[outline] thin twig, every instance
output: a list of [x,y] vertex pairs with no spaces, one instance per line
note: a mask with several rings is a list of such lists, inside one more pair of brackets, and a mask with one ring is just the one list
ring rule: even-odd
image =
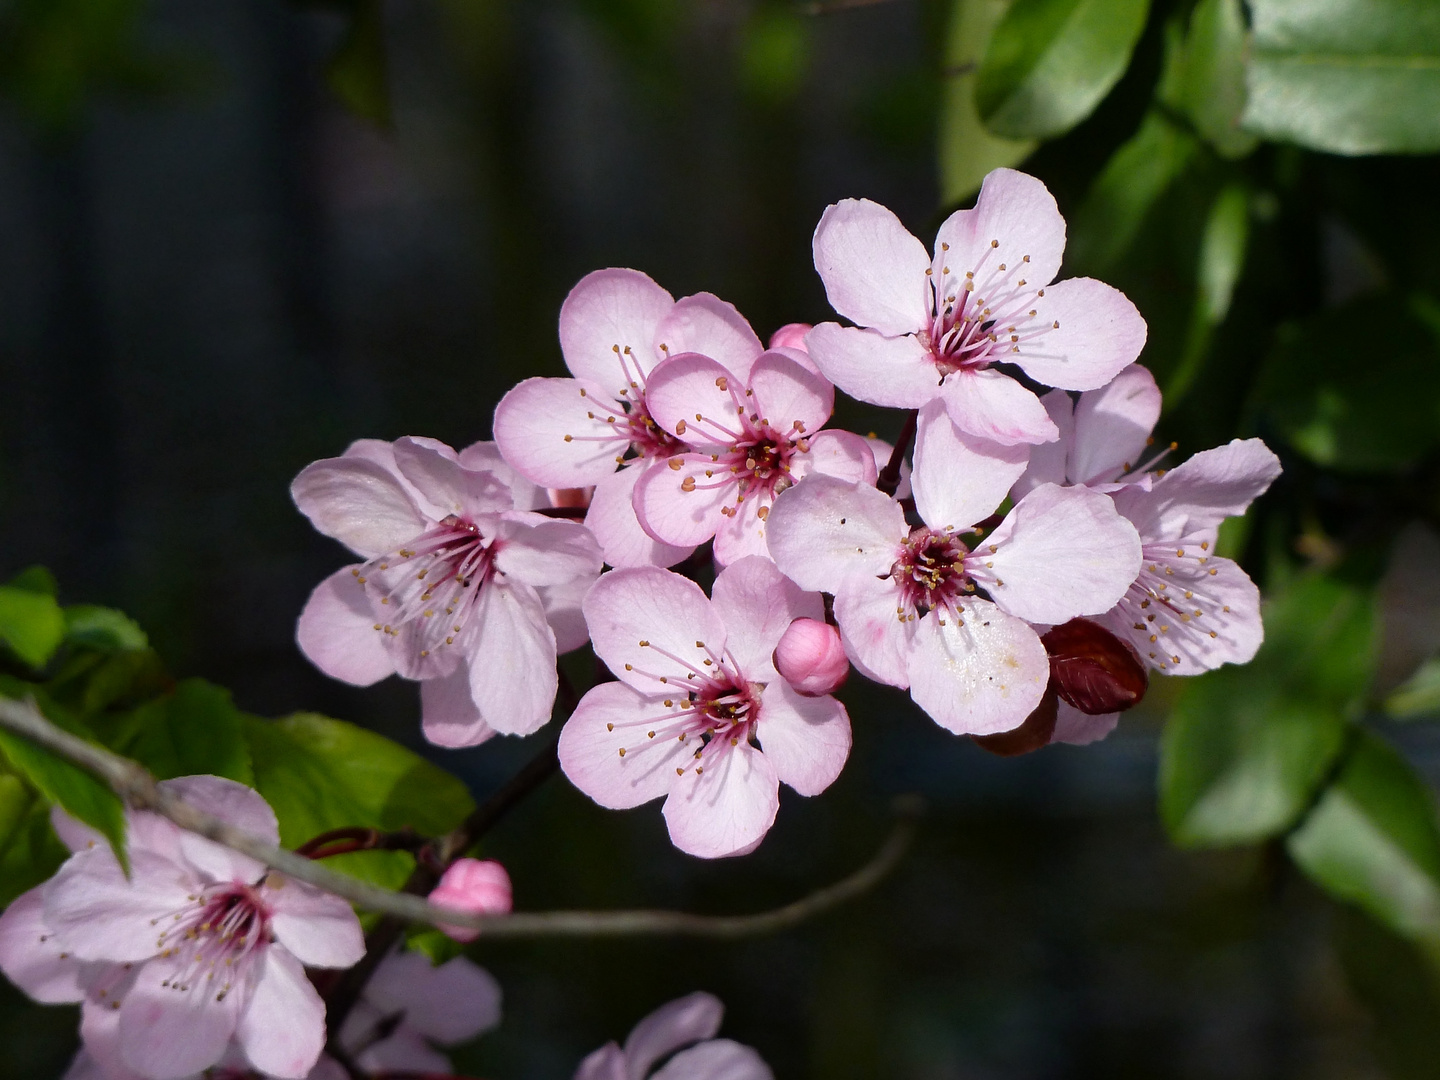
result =
[[893,496],[899,486],[901,470],[905,455],[915,434],[918,417],[918,409],[907,410],[900,434],[892,450],[890,457],[885,466],[878,475],[876,485],[878,489],[887,495]]
[[799,13],[808,16],[820,16],[837,13],[842,11],[880,5],[884,3],[895,2],[895,0],[813,0],[815,1],[798,4]]

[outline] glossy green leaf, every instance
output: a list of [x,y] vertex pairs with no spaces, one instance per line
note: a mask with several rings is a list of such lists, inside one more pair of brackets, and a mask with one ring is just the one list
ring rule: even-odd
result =
[[1247,79],[1248,101],[1243,120],[1246,129],[1270,139],[1291,141],[1318,150],[1341,154],[1424,153],[1440,151],[1440,5],[1431,0],[1251,0],[1253,40]]
[[1402,935],[1440,949],[1440,834],[1430,789],[1398,752],[1377,736],[1363,731],[1340,773],[1301,826],[1288,839],[1288,850],[1293,859],[1315,882],[1341,900],[1355,904]]
[[1035,149],[1037,142],[1031,139],[1012,140],[993,135],[981,121],[975,102],[975,86],[978,67],[995,27],[1009,7],[1011,0],[954,0],[945,54],[945,84],[940,115],[938,154],[942,203],[951,206],[973,195],[991,169],[1019,164]]
[[10,585],[0,586],[0,641],[7,645],[27,665],[37,668],[44,666],[62,642],[65,632],[64,615],[52,595]]
[[1374,664],[1374,603],[1368,592],[1327,577],[1302,578],[1265,608],[1266,641],[1251,664],[1226,667],[1186,681],[1161,741],[1160,796],[1162,817],[1174,840],[1183,846],[1218,846],[1255,842],[1285,830],[1303,814],[1345,742],[1349,715],[1359,708]]
[[981,64],[974,93],[980,117],[990,131],[1005,138],[1052,138],[1065,132],[1090,115],[1123,74],[1146,21],[1149,0],[1014,0],[993,33]]
[[1189,340],[1180,362],[1172,371],[1163,388],[1166,411],[1173,410],[1201,370],[1215,329],[1225,319],[1244,263],[1249,233],[1249,193],[1243,184],[1232,184],[1222,190],[1213,204],[1202,239],[1197,269],[1197,295]]
[[76,645],[107,652],[144,650],[149,647],[148,637],[135,621],[117,610],[100,606],[79,604],[64,608],[65,625],[65,640]]
[[[408,826],[425,835],[441,835],[458,825],[475,806],[467,790],[458,779],[389,739],[344,722],[312,714],[297,714],[280,721],[268,721],[246,716],[243,721],[254,769],[255,786],[275,810],[280,824],[282,844],[293,847],[331,829],[354,826],[393,830]],[[366,852],[327,860],[335,867],[390,887],[401,886],[413,863],[409,855],[393,852]]]
[[254,777],[240,712],[232,702],[229,692],[197,678],[181,682],[172,694],[149,702],[134,711],[124,724],[128,735],[114,748],[140,762],[160,779],[199,774],[222,776],[253,787]]
[[49,877],[69,853],[55,836],[50,824],[48,803],[16,775],[6,772],[0,766],[0,907],[6,905],[18,895]]
[[359,0],[353,6],[350,25],[345,37],[327,65],[326,78],[331,89],[347,107],[360,116],[382,126],[389,126],[391,119],[383,5],[380,0]]
[[1391,692],[1384,702],[1384,707],[1387,714],[1398,719],[1404,719],[1440,713],[1440,658],[1432,658],[1426,662],[1404,683]]
[[1238,127],[1245,103],[1244,83],[1247,31],[1240,0],[1201,0],[1192,11],[1185,36],[1167,43],[1166,69],[1157,95],[1168,107],[1184,113],[1196,129],[1220,155],[1234,159],[1252,152],[1258,139]]

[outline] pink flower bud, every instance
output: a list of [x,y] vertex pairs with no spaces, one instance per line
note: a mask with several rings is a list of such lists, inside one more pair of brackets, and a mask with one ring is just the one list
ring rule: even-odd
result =
[[844,683],[849,671],[849,663],[836,628],[824,622],[801,617],[793,621],[784,633],[774,653],[776,668],[795,690],[806,696],[822,696],[832,693]]
[[[512,910],[512,885],[506,869],[498,861],[463,858],[454,863],[443,875],[439,884],[429,895],[429,901],[434,904],[477,914],[506,914]],[[468,942],[476,939],[480,933],[477,929],[452,926],[440,926],[442,931],[457,941]]]
[[787,347],[808,352],[804,343],[805,335],[814,327],[810,324],[796,322],[784,325],[773,333],[769,342],[769,348]]

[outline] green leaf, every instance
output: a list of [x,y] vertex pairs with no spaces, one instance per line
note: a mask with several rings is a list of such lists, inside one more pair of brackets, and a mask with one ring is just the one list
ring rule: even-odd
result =
[[1166,726],[1161,742],[1160,795],[1162,817],[1174,840],[1184,846],[1219,846],[1255,842],[1284,831],[1302,815],[1345,743],[1348,716],[1360,707],[1374,664],[1374,604],[1369,593],[1325,576],[1302,578],[1265,608],[1266,640],[1251,664],[1225,667],[1187,681]]
[[1440,713],[1440,658],[1432,658],[1422,664],[1414,674],[1385,699],[1384,708],[1387,714],[1398,719],[1408,719],[1418,716]]
[[1342,910],[1335,922],[1334,946],[1353,996],[1369,1011],[1372,1022],[1369,1039],[1385,1075],[1395,1080],[1435,1080],[1440,1074],[1440,1064],[1434,1052],[1434,1032],[1440,1029],[1440,986],[1435,962],[1421,949],[1356,911]]
[[1243,118],[1244,128],[1267,138],[1290,141],[1318,150],[1341,154],[1428,153],[1440,150],[1440,6],[1430,0],[1251,0],[1253,43],[1247,78],[1248,103]]
[[[1264,364],[1254,392],[1255,399],[1294,448],[1317,464],[1351,472],[1389,471],[1407,468],[1440,444],[1440,356],[1436,347],[1436,335],[1425,318],[1427,298],[1371,295],[1321,313],[1301,323],[1283,324],[1277,331],[1276,346]],[[1353,338],[1356,325],[1367,327],[1364,363],[1357,363]]]
[[[244,727],[254,766],[255,786],[277,812],[283,845],[294,847],[323,832],[342,827],[366,827],[392,831],[408,826],[425,835],[441,835],[458,825],[475,807],[462,782],[397,743],[348,723],[312,714],[298,714],[275,722],[244,716]],[[392,888],[401,885],[414,862],[408,854],[393,852],[369,852],[337,857],[326,862],[355,875]]]
[[48,803],[16,775],[0,771],[0,907],[7,905],[17,896],[52,875],[68,853],[56,837],[50,825]]
[[946,80],[941,107],[938,150],[942,204],[954,205],[974,194],[990,170],[1020,164],[1034,149],[1038,142],[1028,139],[1014,140],[997,137],[983,126],[975,102],[976,71],[995,27],[1009,7],[1011,0],[954,0],[945,57]]
[[1166,105],[1185,114],[1197,130],[1223,158],[1240,158],[1252,152],[1258,140],[1238,126],[1245,104],[1245,83],[1246,27],[1239,0],[1200,0],[1193,10],[1183,41],[1168,42],[1166,65],[1158,95]]
[[24,663],[34,668],[44,667],[61,643],[65,633],[64,615],[52,595],[12,585],[0,586],[0,638]]
[[739,51],[739,81],[748,93],[760,101],[775,104],[792,98],[803,84],[809,60],[809,43],[806,20],[794,9],[762,6],[756,10],[745,27]]
[[1287,849],[1294,860],[1316,883],[1343,901],[1357,905],[1401,935],[1440,950],[1440,837],[1431,791],[1400,754],[1374,734],[1362,732],[1343,769],[1299,829],[1290,836]]
[[135,621],[117,610],[99,606],[82,604],[67,606],[64,611],[66,625],[65,640],[70,643],[101,651],[140,651],[149,648],[148,637]]
[[345,105],[358,115],[383,127],[388,127],[392,121],[388,85],[383,6],[380,0],[358,0],[354,7],[348,32],[326,67],[326,78],[331,89]]
[[11,587],[48,596],[53,598],[58,596],[58,584],[52,572],[44,566],[37,565],[26,568],[7,583]]
[[992,35],[978,74],[975,95],[980,117],[992,133],[1009,138],[1052,138],[1065,132],[1090,115],[1123,74],[1145,24],[1149,0],[1014,0]]
[[414,926],[407,932],[406,948],[424,953],[434,965],[442,964],[464,953],[465,946],[437,929],[423,926]]
[[240,712],[232,703],[229,692],[197,678],[181,682],[172,694],[136,708],[125,725],[129,737],[114,748],[140,762],[159,779],[201,774],[216,775],[254,786],[254,777]]

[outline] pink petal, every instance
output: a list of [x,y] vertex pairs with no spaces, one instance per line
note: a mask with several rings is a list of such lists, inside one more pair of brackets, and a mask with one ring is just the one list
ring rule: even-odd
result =
[[602,566],[602,553],[591,532],[578,522],[547,520],[534,525],[506,519],[499,524],[494,544],[496,552],[495,566],[502,573],[530,586],[560,585],[579,579],[597,577]]
[[942,402],[936,401],[921,409],[918,422],[914,469],[911,480],[918,513],[931,529],[963,529],[990,516],[1003,500],[1012,485],[1024,473],[1029,456],[1028,445],[1003,445],[963,435],[950,420]]
[[669,718],[680,715],[676,698],[645,695],[620,682],[605,682],[586,692],[562,730],[558,746],[561,768],[574,785],[600,805],[610,809],[629,809],[669,793],[677,778],[676,770],[689,765],[696,742],[681,742]]
[[747,681],[765,682],[776,677],[771,656],[792,621],[798,618],[822,619],[824,614],[823,603],[818,593],[805,591],[784,576],[770,559],[752,556],[731,564],[716,577],[712,590],[712,606],[726,627],[726,649]]
[[444,1045],[451,1045],[468,1040],[499,1024],[502,994],[499,984],[488,972],[464,957],[456,957],[436,967],[423,953],[404,951],[392,954],[383,961],[365,992],[366,1000],[385,1016],[404,1014],[403,1025]]
[[1039,399],[1060,433],[1056,441],[1036,445],[1030,448],[1029,463],[1025,472],[1012,489],[1011,496],[1017,500],[1041,484],[1048,483],[1063,485],[1070,482],[1069,465],[1074,456],[1075,432],[1075,405],[1070,395],[1064,390],[1051,390]]
[[591,1053],[583,1060],[573,1080],[631,1080],[624,1053],[617,1044],[611,1042]]
[[670,294],[641,272],[627,269],[606,269],[589,273],[573,288],[562,305],[559,320],[560,343],[567,367],[578,378],[607,388],[614,398],[649,371],[659,359],[654,347],[656,327],[675,303]]
[[[190,805],[274,845],[280,843],[277,819],[271,807],[258,792],[242,784],[217,776],[199,775],[162,781],[160,787]],[[180,831],[179,836],[180,850],[189,863],[217,881],[256,881],[265,873],[265,866],[248,857],[189,831]]]
[[100,960],[120,963],[144,960],[158,952],[154,918],[166,918],[191,903],[188,899],[199,879],[178,863],[147,851],[130,849],[131,876],[128,881],[107,845],[72,855],[45,887],[44,920],[74,956],[87,960]]
[[847,431],[824,430],[810,440],[810,452],[805,456],[808,461],[809,475],[822,474],[852,483],[874,486],[877,476],[874,453],[865,438]]
[[0,969],[11,982],[34,1000],[45,1004],[78,1002],[86,998],[81,979],[81,962],[67,953],[57,937],[46,925],[43,918],[44,902],[42,885],[31,889],[17,897],[0,916]]
[[444,517],[444,511],[430,503],[419,490],[402,475],[395,461],[393,442],[376,439],[357,439],[350,444],[341,456],[347,458],[361,458],[379,465],[394,477],[405,490],[423,517]]
[[560,584],[537,588],[545,611],[547,621],[555,635],[558,654],[563,654],[583,646],[589,639],[588,629],[585,624],[581,605],[594,581],[595,575],[587,575]]
[[453,748],[476,746],[497,734],[484,720],[473,699],[470,687],[470,671],[467,665],[448,675],[422,681],[420,685],[422,709],[422,730],[427,740],[435,745]]
[[661,543],[645,532],[637,517],[633,502],[633,494],[636,483],[647,469],[646,461],[634,461],[597,484],[585,522],[601,546],[606,564],[618,568],[649,566],[673,566],[694,552],[694,545],[678,546]]
[[595,652],[619,679],[646,694],[663,694],[661,676],[683,683],[690,672],[701,669],[711,651],[721,656],[726,645],[726,627],[699,586],[684,577],[655,567],[612,571],[600,578],[585,601],[584,609]]
[[379,632],[374,629],[374,616],[363,586],[355,579],[360,566],[346,566],[325,579],[313,591],[299,618],[296,634],[297,644],[308,660],[328,676],[359,686],[369,686],[395,673],[395,666]]
[[267,880],[265,897],[272,910],[271,923],[276,939],[305,966],[324,968],[347,968],[358,962],[365,952],[364,938],[359,921],[348,902],[334,895],[272,873]]
[[651,1080],[774,1080],[773,1072],[754,1049],[727,1039],[716,1039],[701,1043],[677,1054],[652,1076]]
[[877,331],[845,327],[835,323],[822,323],[806,337],[810,356],[823,375],[840,389],[858,400],[887,407],[916,408],[939,394],[940,375],[929,350],[914,336],[887,337]]
[[[872,453],[876,475],[887,467],[894,450],[894,445],[873,435],[866,435],[864,438]],[[913,495],[910,479],[912,469],[909,457],[902,457],[899,469],[900,480],[893,497],[897,499],[909,498]]]
[[1091,390],[1103,386],[1138,357],[1146,342],[1147,326],[1132,302],[1115,288],[1090,278],[1074,278],[1048,286],[1034,303],[1039,315],[1021,328],[1042,327],[1040,335],[1021,344],[1018,351],[1007,357],[1037,382],[1070,390]]
[[291,494],[295,504],[321,533],[341,541],[362,557],[374,557],[394,548],[423,532],[428,524],[398,479],[380,464],[358,457],[342,457],[318,461],[305,468],[291,484]]
[[[152,1080],[178,1080],[204,1070],[221,1059],[235,1031],[246,996],[244,985],[238,984],[223,993],[225,975],[216,976],[192,963],[188,954],[148,961],[139,972],[119,1011],[119,1042],[123,1063]],[[282,950],[267,949],[266,954]]]
[[1036,396],[1013,379],[994,369],[956,371],[946,379],[942,388],[942,395],[952,421],[966,435],[1005,445],[1038,444],[1058,439],[1059,431]]
[[325,1005],[306,976],[300,962],[283,949],[271,948],[262,953],[261,964],[248,1005],[238,1024],[236,1036],[247,1059],[256,1069],[281,1080],[301,1080],[315,1064],[323,1047],[325,1038]]
[[[447,1076],[452,1074],[453,1066],[448,1057],[429,1046],[419,1034],[402,1025],[386,1037],[371,1043],[354,1060],[368,1074],[406,1073],[433,1076]],[[313,1073],[306,1080],[316,1080]]]
[[749,557],[769,558],[766,521],[761,512],[768,514],[774,500],[767,494],[749,497],[737,506],[735,515],[720,517],[715,533],[713,555],[717,568],[723,568]]
[[397,440],[394,445],[397,466],[402,474],[433,504],[451,513],[469,517],[513,508],[508,485],[492,474],[466,470],[458,462],[453,450],[443,444],[429,445],[432,441],[408,437]]
[[615,470],[615,458],[629,450],[623,411],[598,384],[571,379],[530,378],[510,390],[497,405],[493,424],[494,436],[506,460],[535,483],[555,487],[581,487],[593,485]]
[[1077,616],[1105,613],[1123,596],[1139,572],[1141,556],[1139,537],[1107,496],[1083,487],[1063,488],[1046,483],[1023,498],[1000,525],[966,561],[966,569],[1002,609],[1027,621],[1057,625]]
[[750,388],[753,394],[746,407],[760,415],[762,423],[784,436],[817,432],[828,420],[834,407],[834,388],[827,380],[784,355],[774,352],[766,352],[758,359],[750,374]]
[[655,332],[656,347],[660,355],[676,356],[683,353],[703,354],[727,368],[743,381],[764,348],[748,322],[731,304],[709,293],[701,293],[681,298],[661,321]]
[[506,462],[496,441],[482,441],[474,443],[460,451],[457,458],[462,467],[470,471],[488,472],[509,486],[514,507],[518,510],[536,510],[550,505],[546,490],[526,478]]
[[1050,742],[1077,745],[1086,745],[1106,738],[1118,725],[1119,713],[1092,715],[1085,714],[1062,700],[1058,704],[1057,720]]
[[533,588],[520,583],[505,584],[493,579],[483,587],[473,619],[476,628],[471,641],[469,667],[472,698],[487,725],[502,734],[525,735],[536,731],[549,720],[558,686],[555,638],[546,621],[543,606]]
[[[84,1048],[74,1064],[79,1065],[79,1058],[88,1055],[95,1063],[95,1080],[144,1080],[143,1076],[124,1061],[121,1049],[121,1022],[120,1007],[135,981],[136,971],[125,972],[122,967],[111,967],[101,977],[92,981],[81,1009],[80,1036]],[[71,1080],[71,1073],[66,1073],[66,1080]]]
[[648,1015],[636,1024],[625,1041],[624,1050],[629,1075],[640,1080],[649,1075],[654,1063],[681,1048],[712,1037],[718,1032],[724,1013],[723,1004],[710,993],[696,992],[667,1003]]
[[715,463],[709,454],[688,453],[649,466],[636,483],[632,499],[641,526],[655,539],[676,546],[698,545],[713,536],[725,517],[720,512],[722,507],[734,502],[738,494],[738,482],[728,469],[714,470]]
[[795,322],[786,324],[777,329],[769,338],[768,349],[786,348],[805,352],[804,338],[813,327],[808,323]]
[[940,275],[946,265],[956,277],[973,270],[978,290],[987,297],[990,282],[1002,280],[1001,264],[1007,265],[1013,278],[1015,267],[1025,266],[1023,275],[1031,286],[1044,286],[1054,278],[1060,266],[1066,241],[1066,227],[1054,198],[1042,182],[1032,176],[1010,169],[995,169],[985,177],[974,209],[955,212],[943,223],[937,234],[935,272]]
[[1049,680],[1049,661],[1038,635],[1029,625],[985,601],[972,600],[959,605],[959,618],[934,610],[918,621],[909,668],[911,696],[940,726],[956,734],[991,734],[1017,728],[1040,702]]
[[744,434],[744,426],[737,418],[737,411],[747,408],[744,379],[712,358],[696,353],[680,353],[672,356],[653,370],[646,392],[646,406],[657,423],[692,446],[707,448],[730,445]]
[[53,829],[61,841],[72,853],[85,850],[107,842],[101,833],[72,817],[57,804],[50,809],[50,820]]
[[745,854],[755,849],[773,823],[778,809],[778,780],[774,768],[764,754],[744,742],[707,755],[693,768],[678,779],[662,809],[672,842],[681,850],[701,858],[717,858]]
[[1265,492],[1281,471],[1279,460],[1260,439],[1238,440],[1198,453],[1154,482],[1148,493],[1135,485],[1115,493],[1116,506],[1134,523],[1145,540],[1178,539],[1212,532],[1226,517],[1242,515],[1254,499]]
[[[776,344],[773,339],[767,351],[773,354],[787,357],[812,374],[821,375],[819,368],[810,357],[802,341],[793,345],[783,344]],[[807,324],[795,324],[803,326],[806,334],[813,328]]]
[[1114,480],[1127,466],[1139,465],[1151,433],[1159,418],[1162,404],[1160,391],[1149,371],[1137,363],[1124,369],[1103,388],[1081,394],[1074,416],[1074,444],[1070,454],[1069,475],[1073,483],[1090,484]]
[[[813,242],[814,265],[825,285],[827,296],[835,311],[862,327],[872,327],[888,337],[914,333],[928,324],[926,297],[930,260],[924,248],[889,209],[867,199],[847,199],[827,207],[815,231]],[[813,355],[815,348],[813,337],[807,343]]]
[[[492,914],[507,914],[513,910],[513,884],[503,865],[497,861],[460,858],[446,869],[438,884],[429,894],[429,902],[449,909],[481,915]],[[477,928],[440,924],[438,928],[454,940],[461,942],[472,942],[480,935]]]
[[909,685],[909,655],[912,649],[916,621],[901,621],[899,591],[891,578],[872,577],[846,579],[835,594],[834,612],[847,654],[858,670],[871,680],[904,688]]
[[779,780],[806,797],[820,794],[838,777],[848,757],[852,742],[850,721],[844,706],[831,696],[805,697],[797,693],[783,680],[778,680],[765,687],[756,732],[765,755],[772,764]]
[[766,522],[770,552],[781,572],[806,590],[836,592],[852,580],[870,579],[888,573],[909,530],[900,505],[874,488],[850,483],[822,475],[813,475],[780,495]]

